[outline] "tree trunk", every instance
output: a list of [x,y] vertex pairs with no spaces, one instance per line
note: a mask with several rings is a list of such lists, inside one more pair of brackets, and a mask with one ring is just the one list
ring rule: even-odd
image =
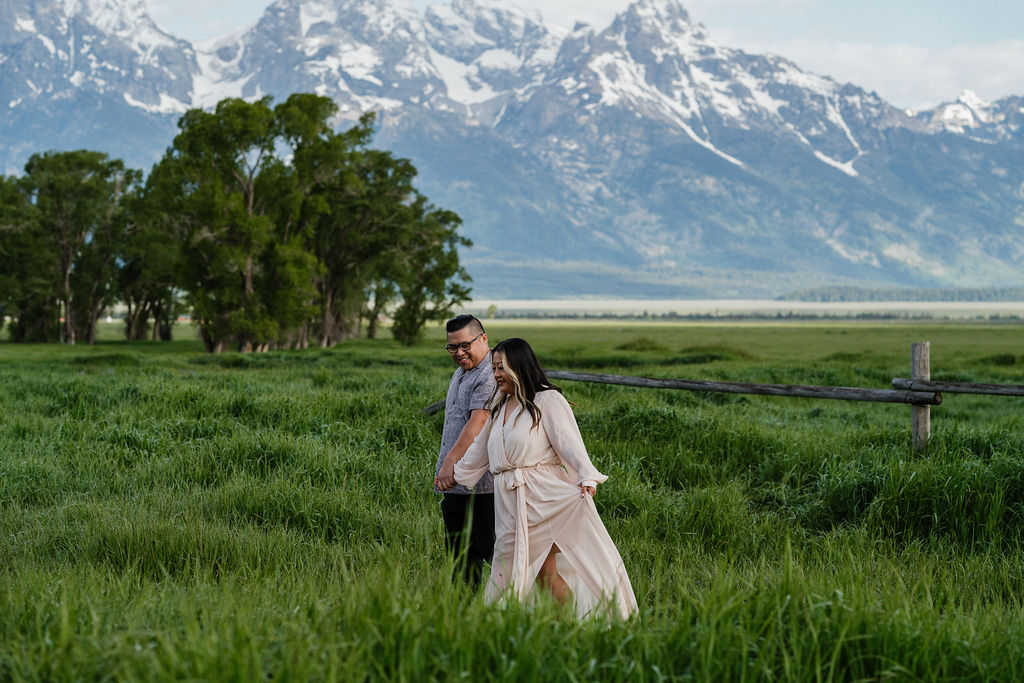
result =
[[87,330],[87,345],[94,346],[96,339],[96,326],[103,307],[98,305],[93,307],[90,312],[89,323]]
[[126,334],[129,341],[134,341],[145,339],[147,331],[146,325],[150,304],[147,300],[133,303],[129,300],[129,311],[126,320]]
[[155,303],[150,306],[153,318],[152,342],[158,341],[160,333],[160,324],[163,308],[161,304]]
[[127,314],[125,318],[125,331],[126,341],[131,341],[132,323],[135,309],[133,300],[129,297],[126,297],[125,302],[127,309]]
[[73,324],[73,316],[71,304],[70,267],[64,270],[64,289],[63,294],[64,316],[64,343],[71,345],[75,345],[75,332]]
[[332,336],[336,323],[333,310],[333,298],[329,292],[325,294],[324,299],[321,320],[321,327],[319,335],[319,348],[326,348],[331,344]]

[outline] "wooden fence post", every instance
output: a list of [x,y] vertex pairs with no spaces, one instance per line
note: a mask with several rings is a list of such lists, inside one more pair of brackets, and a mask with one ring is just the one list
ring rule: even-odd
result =
[[[912,405],[912,445],[914,450],[922,453],[926,451],[930,432],[930,405]],[[930,381],[930,342],[911,343],[911,381],[919,380]]]

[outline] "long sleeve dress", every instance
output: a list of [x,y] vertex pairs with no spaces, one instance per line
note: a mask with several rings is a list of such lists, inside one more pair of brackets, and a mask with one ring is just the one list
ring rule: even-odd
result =
[[620,555],[605,528],[590,495],[580,496],[580,483],[602,483],[608,478],[594,467],[586,451],[576,420],[566,399],[557,391],[549,390],[537,393],[534,402],[541,412],[540,424],[534,428],[531,415],[520,407],[506,419],[504,405],[494,419],[489,420],[455,467],[455,480],[470,488],[489,470],[494,476],[496,541],[490,578],[485,588],[485,600],[496,601],[508,592],[522,600],[530,595],[541,567],[553,544],[557,546],[561,557],[556,557],[558,571],[572,589],[577,614],[582,617],[593,610],[610,608],[625,619],[637,610],[637,603]]

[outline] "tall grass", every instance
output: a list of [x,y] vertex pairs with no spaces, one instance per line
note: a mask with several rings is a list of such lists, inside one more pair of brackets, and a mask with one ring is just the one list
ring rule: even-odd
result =
[[[642,609],[634,621],[564,619],[551,604],[488,606],[450,575],[431,478],[443,417],[419,411],[442,396],[452,368],[435,329],[430,342],[409,350],[385,341],[358,341],[334,349],[252,355],[205,356],[196,343],[146,344],[103,343],[94,348],[0,346],[0,680],[404,680],[482,678],[505,680],[1016,680],[1024,673],[1024,542],[1024,435],[1021,399],[951,396],[933,411],[934,432],[927,456],[910,450],[909,407],[649,390],[564,382],[594,460],[612,478],[598,490],[597,505],[626,562]],[[1019,328],[1006,326],[810,325],[540,325],[527,323],[488,325],[489,337],[528,337],[547,366],[657,376],[883,387],[907,371],[910,341],[933,341],[933,375],[944,379],[1024,383]]]

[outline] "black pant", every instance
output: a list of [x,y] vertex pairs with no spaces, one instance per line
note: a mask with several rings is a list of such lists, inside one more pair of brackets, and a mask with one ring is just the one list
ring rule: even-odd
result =
[[491,561],[495,542],[494,507],[494,494],[444,494],[441,504],[441,511],[446,530],[446,546],[455,558],[455,576],[461,573],[467,582],[474,586],[480,583],[483,561]]

